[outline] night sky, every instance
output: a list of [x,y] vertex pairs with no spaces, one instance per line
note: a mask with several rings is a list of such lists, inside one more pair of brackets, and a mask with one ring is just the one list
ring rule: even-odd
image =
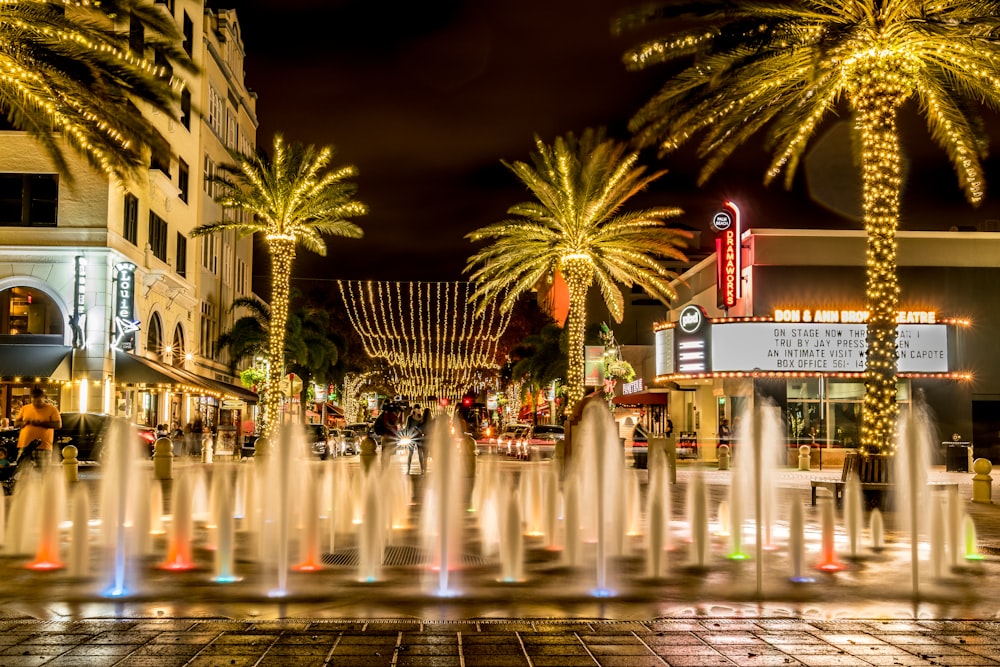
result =
[[[626,71],[620,57],[639,37],[612,37],[609,27],[613,14],[633,3],[622,0],[442,0],[426,3],[384,3],[371,0],[241,0],[236,5],[245,40],[247,82],[258,98],[258,145],[270,146],[276,130],[292,141],[336,146],[335,164],[353,164],[360,170],[358,196],[372,211],[357,221],[366,232],[363,240],[329,238],[326,259],[300,249],[295,272],[296,286],[311,290],[332,279],[457,280],[475,247],[463,236],[471,230],[504,219],[507,208],[530,197],[499,160],[527,160],[536,133],[549,143],[558,134],[600,125],[625,140],[627,120],[664,80],[666,70]],[[725,197],[742,203],[749,226],[861,229],[860,222],[830,210],[857,181],[844,131],[822,142],[790,193],[778,182],[766,188],[761,184],[768,157],[761,144],[744,146],[704,188],[695,187],[696,165],[691,149],[659,161],[654,153],[644,154],[647,165],[670,170],[637,204],[681,206],[687,213],[675,223],[702,230]],[[1000,217],[1000,170],[995,159],[988,163],[992,196],[977,210],[964,203],[944,154],[932,144],[919,121],[904,124],[905,149],[913,160],[904,199],[902,229],[946,229]],[[262,292],[266,263],[257,262],[255,283]]]

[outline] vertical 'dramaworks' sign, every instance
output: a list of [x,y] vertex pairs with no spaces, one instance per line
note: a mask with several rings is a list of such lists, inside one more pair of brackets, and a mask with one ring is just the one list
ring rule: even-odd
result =
[[130,262],[125,262],[115,265],[115,287],[114,328],[112,346],[125,351],[132,351],[135,347],[134,335],[139,329],[139,320],[135,319],[134,308],[134,299],[135,289],[134,282],[136,265]]
[[719,307],[727,309],[733,307],[742,296],[742,286],[741,275],[742,271],[741,252],[742,223],[739,208],[732,202],[726,202],[722,210],[714,215],[711,226],[717,233],[716,240],[717,262],[717,290]]

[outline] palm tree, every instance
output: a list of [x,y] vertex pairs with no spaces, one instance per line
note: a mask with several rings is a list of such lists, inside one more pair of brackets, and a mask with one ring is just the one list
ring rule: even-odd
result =
[[[300,376],[307,387],[314,377],[319,383],[327,383],[332,379],[341,356],[338,340],[339,336],[330,330],[330,320],[327,311],[309,305],[295,308],[288,316],[284,355],[286,371]],[[218,339],[218,347],[229,350],[231,371],[235,374],[239,366],[255,360],[257,356],[266,353],[271,321],[271,309],[262,301],[256,298],[241,298],[234,301],[231,310],[242,309],[247,313],[236,320],[230,330],[222,333]],[[293,301],[298,294],[293,288]],[[300,405],[304,413],[305,402]]]
[[984,193],[982,162],[989,141],[975,107],[1000,108],[1000,45],[996,38],[1000,3],[995,0],[778,0],[737,2],[711,0],[696,2],[661,2],[625,16],[617,24],[618,31],[665,21],[667,35],[641,44],[626,54],[625,63],[635,69],[692,57],[630,121],[640,145],[658,145],[662,156],[702,133],[698,154],[706,160],[700,178],[703,183],[737,147],[767,126],[773,157],[764,182],[783,172],[789,188],[800,160],[822,121],[847,104],[861,148],[862,208],[867,240],[866,298],[869,312],[862,435],[863,451],[891,453],[895,443],[897,374],[896,323],[899,299],[895,237],[898,226],[902,160],[897,118],[907,101],[915,100],[935,142],[945,150],[958,174],[959,184],[972,204],[980,203]]
[[[537,412],[535,398],[541,390],[555,381],[566,376],[567,364],[564,329],[555,323],[548,323],[539,332],[526,336],[521,343],[512,351],[513,365],[510,372],[511,379],[522,381],[522,392],[530,395],[533,419],[533,423],[537,423]],[[550,409],[550,418],[555,419],[555,411]]]
[[364,232],[348,218],[367,213],[367,206],[353,198],[357,186],[350,179],[357,174],[353,165],[327,170],[333,155],[333,147],[317,148],[296,143],[287,145],[280,134],[274,137],[273,158],[262,152],[245,156],[236,151],[231,153],[234,164],[222,166],[215,180],[221,189],[215,200],[226,209],[233,209],[244,213],[232,219],[200,226],[191,231],[194,237],[232,229],[242,234],[262,233],[271,259],[271,301],[267,353],[269,372],[265,385],[263,434],[269,436],[277,429],[280,397],[276,385],[284,370],[290,282],[295,256],[299,246],[325,257],[326,250],[323,234],[359,239]]
[[473,295],[483,309],[490,300],[501,299],[501,311],[510,311],[519,296],[560,271],[569,286],[567,400],[567,411],[584,396],[584,342],[587,292],[595,281],[612,316],[620,323],[625,302],[617,284],[638,285],[665,302],[676,296],[669,282],[676,275],[659,264],[658,258],[685,259],[679,248],[689,233],[666,227],[663,219],[680,214],[679,208],[653,208],[628,212],[621,210],[628,200],[666,172],[646,173],[645,167],[638,165],[638,152],[629,152],[625,144],[606,137],[603,130],[586,129],[579,138],[571,133],[557,138],[551,147],[536,136],[532,164],[503,162],[537,199],[508,208],[509,219],[479,229],[466,236],[474,242],[493,238],[493,243],[471,257],[465,269],[477,285]]
[[58,135],[95,167],[120,180],[149,163],[146,149],[154,142],[155,130],[136,108],[132,100],[148,103],[153,109],[176,117],[181,80],[174,78],[169,70],[145,58],[143,53],[130,52],[129,32],[115,29],[114,21],[129,20],[134,27],[142,26],[143,45],[150,45],[176,65],[193,72],[195,66],[182,48],[176,25],[152,4],[131,0],[103,0],[99,3],[66,3],[47,0],[27,0],[4,3],[0,16],[0,111],[15,129],[25,131],[41,143],[59,171],[67,180],[72,178]]
[[255,297],[243,297],[234,300],[229,311],[242,310],[246,313],[234,321],[231,329],[222,333],[217,340],[218,349],[228,349],[230,370],[235,373],[240,366],[253,361],[257,357],[266,353],[270,315],[270,310],[266,303]]

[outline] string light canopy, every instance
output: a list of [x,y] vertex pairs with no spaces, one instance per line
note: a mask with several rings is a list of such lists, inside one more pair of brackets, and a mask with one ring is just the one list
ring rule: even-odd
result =
[[387,363],[398,392],[411,397],[457,397],[469,389],[486,386],[499,367],[496,359],[498,344],[510,321],[510,312],[502,313],[496,303],[487,305],[476,315],[476,304],[469,299],[474,286],[468,282],[404,282],[339,280],[338,284],[352,325],[361,337],[366,353]]

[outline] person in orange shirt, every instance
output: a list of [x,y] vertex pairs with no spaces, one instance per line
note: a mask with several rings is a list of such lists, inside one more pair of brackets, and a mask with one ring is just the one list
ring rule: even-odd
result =
[[36,466],[45,467],[51,460],[54,436],[54,430],[62,426],[61,415],[55,406],[46,402],[43,390],[36,386],[31,392],[31,402],[23,405],[15,421],[15,426],[20,427],[18,444],[19,454],[19,460],[24,449],[31,443],[37,439],[40,443],[32,454]]

